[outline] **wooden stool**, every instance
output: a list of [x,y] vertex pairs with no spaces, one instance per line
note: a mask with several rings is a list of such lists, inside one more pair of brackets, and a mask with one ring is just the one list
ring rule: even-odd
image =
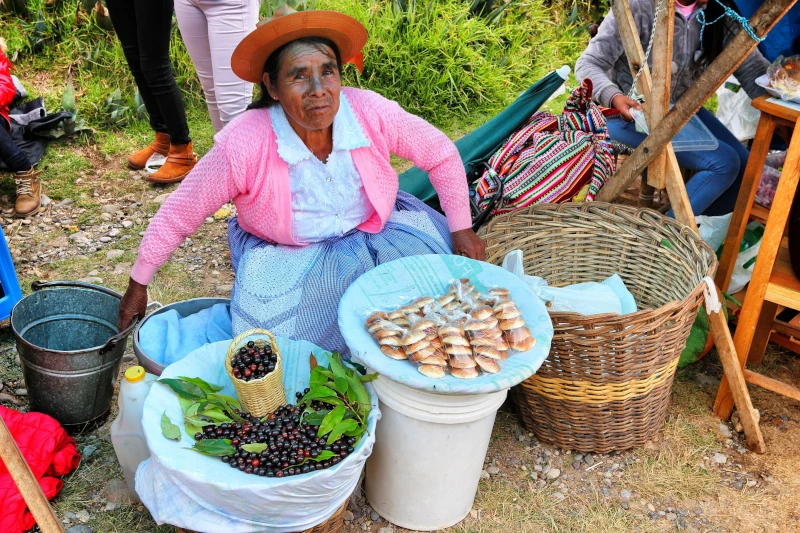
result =
[[[742,307],[734,337],[734,343],[745,381],[800,401],[800,389],[796,387],[745,369],[748,355],[759,361],[766,347],[778,307],[800,310],[800,281],[795,276],[789,263],[788,245],[784,235],[800,175],[800,134],[795,126],[800,118],[800,110],[769,101],[769,97],[761,96],[751,104],[762,112],[727,237],[716,279],[717,286],[726,288],[730,281],[738,248],[734,243],[741,243],[747,221],[751,218],[754,199],[773,134],[777,125],[786,125],[794,130],[772,206],[766,218],[766,226],[753,272]],[[713,411],[723,419],[729,419],[733,409],[733,402],[727,380],[723,377]]]

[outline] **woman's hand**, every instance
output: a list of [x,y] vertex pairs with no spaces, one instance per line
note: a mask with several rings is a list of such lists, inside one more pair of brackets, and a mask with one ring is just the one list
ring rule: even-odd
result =
[[479,237],[478,237],[472,229],[465,229],[451,233],[454,255],[462,255],[477,260],[485,260],[485,242]]
[[118,331],[122,331],[130,325],[135,317],[143,318],[145,316],[148,299],[147,286],[130,279],[128,287],[120,303],[118,322]]
[[629,122],[633,122],[633,117],[630,112],[631,108],[641,110],[641,105],[634,100],[622,94],[618,94],[612,98],[611,103],[612,108],[617,109],[624,120]]

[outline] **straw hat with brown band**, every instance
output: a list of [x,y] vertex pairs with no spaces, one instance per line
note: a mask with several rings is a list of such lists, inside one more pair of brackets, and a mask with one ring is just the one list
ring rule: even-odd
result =
[[264,19],[258,23],[257,28],[243,39],[233,53],[231,60],[232,69],[236,75],[245,80],[257,84],[261,83],[266,61],[272,53],[282,46],[300,38],[309,37],[319,37],[328,39],[336,45],[344,63],[354,63],[360,72],[364,64],[362,50],[368,36],[365,27],[355,19],[340,12],[316,10],[298,12],[285,5],[275,10],[272,17]]

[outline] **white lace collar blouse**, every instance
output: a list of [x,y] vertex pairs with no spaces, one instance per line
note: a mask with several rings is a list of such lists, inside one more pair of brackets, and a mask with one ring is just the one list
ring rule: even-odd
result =
[[361,178],[352,160],[351,150],[370,145],[343,92],[340,95],[340,106],[333,122],[333,149],[326,162],[320,161],[304,143],[293,129],[280,105],[272,106],[270,112],[273,130],[276,134],[278,155],[288,164],[292,206],[292,236],[296,242],[312,243],[343,235],[369,219],[374,210],[365,192]]

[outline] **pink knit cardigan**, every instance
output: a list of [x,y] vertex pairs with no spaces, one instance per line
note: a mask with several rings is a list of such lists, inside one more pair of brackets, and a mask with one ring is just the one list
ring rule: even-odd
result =
[[[185,240],[199,228],[207,218],[232,199],[238,213],[240,226],[246,231],[266,241],[289,245],[303,245],[293,239],[291,231],[292,212],[288,166],[278,155],[276,139],[267,109],[249,111],[240,115],[215,136],[215,144],[163,205],[149,225],[141,243],[137,260],[132,268],[131,277],[139,283],[149,284],[157,270]],[[404,111],[398,104],[370,91],[351,88],[342,88],[371,145],[352,150],[353,161],[363,181],[366,193],[375,211],[372,217],[357,227],[363,232],[379,233],[393,211],[399,186],[398,175],[390,164],[390,153],[411,161],[427,172],[438,194],[452,232],[470,228],[471,222],[465,171],[456,147],[444,134],[422,119]]]

